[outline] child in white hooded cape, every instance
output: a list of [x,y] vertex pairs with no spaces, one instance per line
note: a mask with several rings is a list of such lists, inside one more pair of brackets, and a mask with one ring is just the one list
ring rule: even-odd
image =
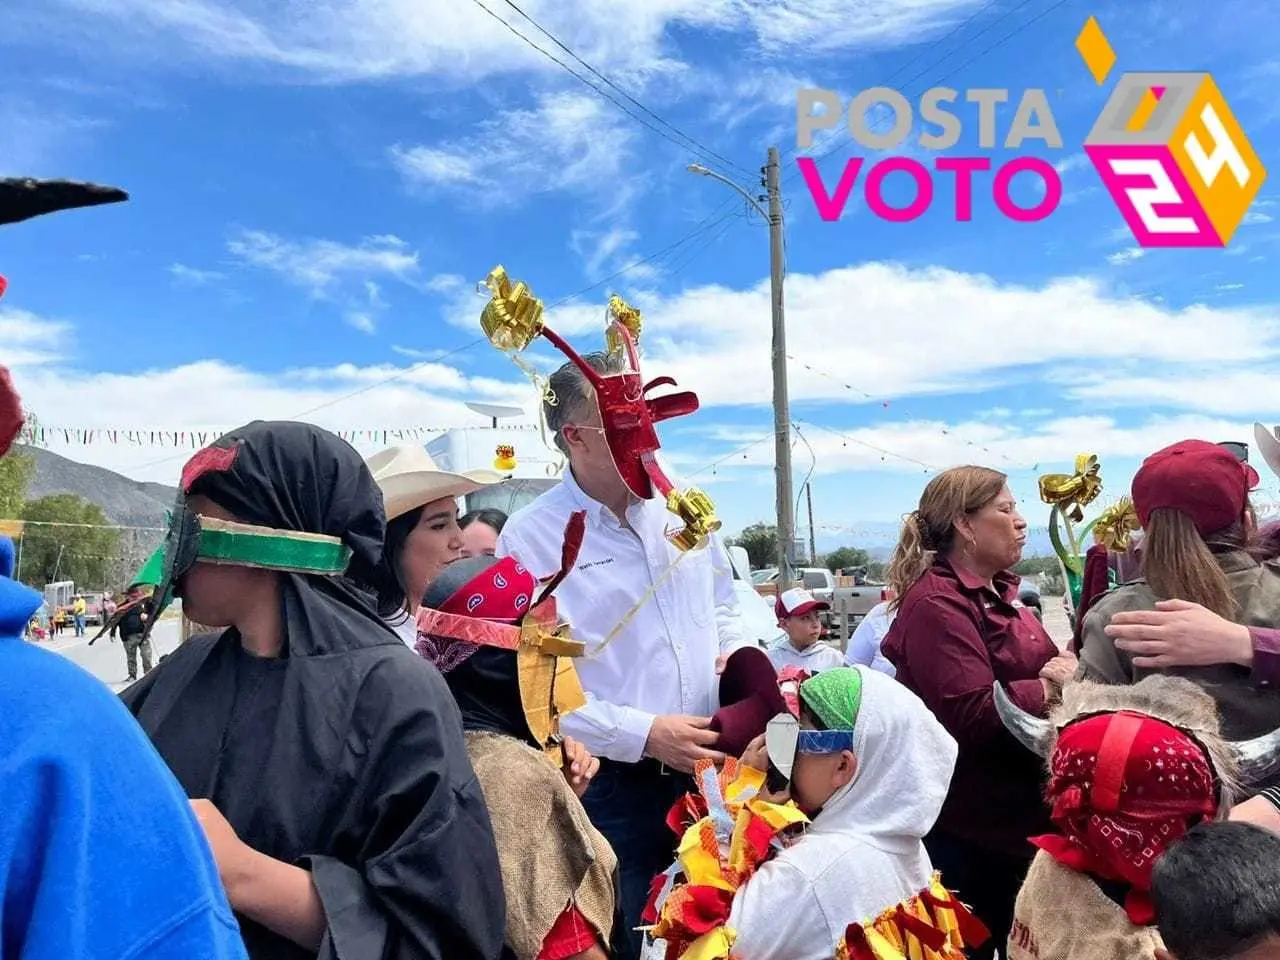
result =
[[734,956],[744,960],[828,960],[850,924],[870,922],[887,909],[912,898],[930,886],[934,871],[922,841],[936,820],[946,796],[957,753],[956,743],[914,693],[886,676],[861,666],[825,671],[800,685],[801,728],[852,732],[852,749],[828,754],[797,753],[791,775],[790,796],[812,821],[802,838],[762,865],[735,897],[728,926],[735,931]]
[[[789,798],[809,820],[800,836],[774,840],[778,850],[755,869],[734,895],[728,917],[716,934],[723,945],[710,952],[686,950],[682,956],[732,957],[736,960],[818,960],[861,955],[850,951],[845,939],[851,925],[865,925],[874,940],[876,923],[900,904],[930,924],[935,920],[932,907],[923,907],[921,897],[954,904],[937,880],[922,841],[935,822],[944,801],[957,754],[957,744],[915,695],[887,676],[862,666],[831,669],[802,682],[798,694],[801,733],[792,763],[769,757],[761,736],[742,758],[743,765],[763,771],[772,759],[779,770],[790,768]],[[965,912],[957,905],[934,925],[946,928],[947,944],[927,957],[963,957],[956,916]],[[757,800],[793,807],[786,796],[760,791]],[[741,779],[728,791],[743,796]],[[742,800],[745,811],[754,801]]]

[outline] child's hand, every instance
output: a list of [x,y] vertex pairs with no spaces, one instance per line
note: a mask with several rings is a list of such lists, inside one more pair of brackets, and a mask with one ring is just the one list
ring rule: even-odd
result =
[[740,760],[742,765],[764,772],[768,772],[768,755],[765,740],[765,735],[761,734],[751,741],[748,745]]

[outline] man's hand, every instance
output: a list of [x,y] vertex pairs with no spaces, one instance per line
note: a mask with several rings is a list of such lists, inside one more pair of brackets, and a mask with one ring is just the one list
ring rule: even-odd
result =
[[650,729],[644,752],[646,756],[656,759],[668,767],[686,773],[692,773],[695,761],[707,758],[718,764],[723,761],[724,755],[710,747],[718,742],[719,734],[709,729],[710,718],[679,715],[657,716]]
[[717,676],[721,675],[723,672],[727,663],[728,655],[724,654],[718,656],[715,662],[715,672]]
[[1146,669],[1163,669],[1176,666],[1206,666],[1229,663],[1250,666],[1253,660],[1252,640],[1247,627],[1227,620],[1198,604],[1176,599],[1157,602],[1155,610],[1115,613],[1105,628],[1106,635],[1115,640],[1118,648],[1132,655],[1134,666]]
[[224,888],[233,907],[237,907],[237,895],[245,881],[251,877],[258,854],[240,839],[233,828],[213,803],[206,799],[190,800],[191,807],[202,827],[215,859]]
[[593,779],[600,767],[600,760],[592,755],[583,744],[566,736],[562,744],[563,764],[562,770],[566,779],[575,795],[581,800]]
[[1067,684],[1076,674],[1078,667],[1078,661],[1075,655],[1068,651],[1064,651],[1045,664],[1039,674],[1040,679],[1047,681],[1059,689]]

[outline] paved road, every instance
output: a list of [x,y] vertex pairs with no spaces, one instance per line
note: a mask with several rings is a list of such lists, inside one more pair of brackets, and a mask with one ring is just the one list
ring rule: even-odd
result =
[[[56,640],[38,644],[43,648],[63,654],[104,682],[116,693],[127,687],[127,668],[124,650],[118,639],[113,641],[105,635],[90,647],[87,640],[98,629],[90,626],[87,637],[78,639],[65,633]],[[156,626],[151,637],[154,659],[172,652],[178,644],[180,637],[180,620],[176,618],[161,619]]]

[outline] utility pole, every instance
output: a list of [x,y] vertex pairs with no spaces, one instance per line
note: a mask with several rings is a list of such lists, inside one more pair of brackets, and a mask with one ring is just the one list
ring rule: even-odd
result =
[[805,489],[807,505],[810,548],[810,559],[812,564],[817,565],[816,542],[816,534],[814,522],[811,482],[806,482]]
[[769,147],[764,182],[768,194],[771,266],[772,342],[773,398],[775,437],[776,509],[777,514],[779,591],[789,588],[794,579],[790,556],[795,537],[794,504],[792,481],[790,424],[783,286],[785,271],[783,220],[780,186],[779,154],[776,147]]
[[[794,579],[791,554],[795,538],[795,503],[792,490],[791,448],[783,292],[785,265],[783,231],[784,227],[780,188],[780,159],[777,147],[770,147],[762,181],[768,196],[758,197],[727,177],[697,163],[688,165],[689,172],[717,180],[739,193],[768,223],[770,232],[773,396],[775,435],[775,455],[778,588],[780,592],[789,588]],[[768,211],[758,201],[768,199]]]

